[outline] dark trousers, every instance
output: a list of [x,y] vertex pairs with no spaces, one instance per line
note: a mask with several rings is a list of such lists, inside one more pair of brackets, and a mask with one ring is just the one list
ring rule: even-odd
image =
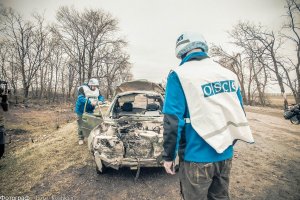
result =
[[232,164],[232,160],[228,159],[223,161],[210,163],[204,163],[188,162],[184,161],[180,163],[180,167],[179,172],[181,192],[183,199],[188,200],[228,200],[230,199],[228,190],[229,186],[229,180],[230,172]]
[[5,150],[5,130],[3,125],[2,127],[0,123],[0,159],[3,155]]

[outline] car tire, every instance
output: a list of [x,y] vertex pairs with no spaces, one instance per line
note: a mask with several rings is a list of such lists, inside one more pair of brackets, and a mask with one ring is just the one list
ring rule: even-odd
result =
[[179,172],[179,164],[174,167],[175,168],[175,172]]
[[5,144],[0,144],[0,159],[3,155],[5,150]]

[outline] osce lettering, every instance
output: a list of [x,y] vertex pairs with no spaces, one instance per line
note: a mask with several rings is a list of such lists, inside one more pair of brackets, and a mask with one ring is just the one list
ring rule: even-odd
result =
[[219,81],[202,85],[202,90],[204,94],[204,97],[209,97],[218,94],[226,92],[234,92],[236,91],[235,84],[234,80],[226,80],[224,81]]

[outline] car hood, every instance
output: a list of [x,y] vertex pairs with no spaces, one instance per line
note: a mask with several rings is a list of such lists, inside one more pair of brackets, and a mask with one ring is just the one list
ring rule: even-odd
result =
[[156,83],[151,82],[146,80],[134,80],[136,81],[131,81],[125,82],[121,84],[116,88],[114,96],[120,93],[126,92],[129,91],[154,91],[162,95],[163,95],[165,91],[163,87],[160,85]]

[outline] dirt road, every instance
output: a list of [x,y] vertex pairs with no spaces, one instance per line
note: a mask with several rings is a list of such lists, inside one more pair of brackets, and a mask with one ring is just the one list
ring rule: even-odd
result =
[[[41,139],[29,144],[22,144],[22,149],[13,146],[10,151],[0,162],[0,195],[10,196],[27,195],[33,198],[47,196],[82,199],[180,199],[178,176],[166,175],[163,169],[142,169],[138,181],[134,181],[135,172],[128,169],[114,170],[109,170],[103,175],[96,175],[95,166],[86,146],[77,146],[76,129],[76,122],[67,124],[58,130],[51,133],[51,138]],[[278,200],[295,199],[300,199],[300,126],[293,125],[281,118],[281,110],[253,108],[247,107],[247,115],[253,131],[256,143],[251,145],[240,142],[235,146],[235,154],[231,177],[230,193],[233,200],[266,199]],[[10,146],[17,145],[14,140]]]

